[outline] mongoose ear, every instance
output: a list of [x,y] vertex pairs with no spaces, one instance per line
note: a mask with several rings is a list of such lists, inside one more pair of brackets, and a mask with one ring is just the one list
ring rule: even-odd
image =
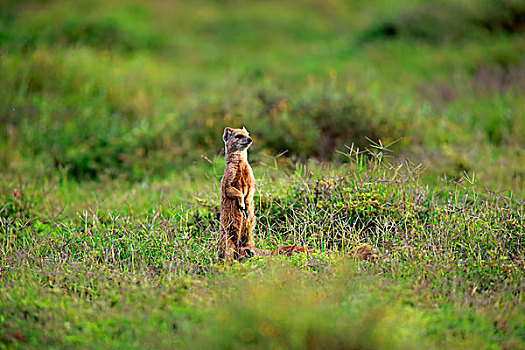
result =
[[248,132],[244,126],[243,126],[242,130],[246,132],[247,134]]
[[224,129],[223,138],[224,142],[227,142],[230,137],[232,133],[233,129],[229,127],[227,127]]

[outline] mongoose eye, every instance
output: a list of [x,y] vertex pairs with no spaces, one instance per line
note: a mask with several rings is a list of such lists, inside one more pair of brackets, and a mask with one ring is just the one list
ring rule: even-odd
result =
[[238,139],[244,138],[242,137],[244,136],[239,134],[234,137]]

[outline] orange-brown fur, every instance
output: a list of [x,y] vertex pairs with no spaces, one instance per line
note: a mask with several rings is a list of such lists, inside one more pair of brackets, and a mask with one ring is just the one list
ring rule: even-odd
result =
[[252,232],[255,225],[254,206],[255,179],[247,158],[247,150],[252,142],[246,129],[234,129],[227,127],[224,131],[223,138],[225,145],[226,167],[221,183],[220,233],[220,258],[227,258],[233,257],[239,259],[246,255],[251,255],[253,247],[252,236]]
[[353,248],[349,251],[349,255],[360,260],[366,260],[373,261],[378,259],[380,255],[380,253],[378,249],[368,244],[362,244]]

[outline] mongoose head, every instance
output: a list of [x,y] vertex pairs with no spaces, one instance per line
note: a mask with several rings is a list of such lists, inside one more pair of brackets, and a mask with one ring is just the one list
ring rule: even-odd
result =
[[244,127],[241,129],[234,129],[227,126],[224,131],[223,138],[226,148],[227,152],[231,152],[240,151],[247,149],[252,143],[252,138],[250,138],[248,131]]

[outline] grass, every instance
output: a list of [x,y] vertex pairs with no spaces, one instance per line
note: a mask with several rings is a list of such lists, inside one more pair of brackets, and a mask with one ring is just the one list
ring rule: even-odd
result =
[[[309,348],[364,349],[403,348],[512,349],[525,347],[524,274],[524,117],[523,5],[521,1],[464,0],[459,2],[311,1],[277,2],[204,1],[181,3],[89,0],[75,6],[64,0],[42,2],[27,0],[0,3],[0,226],[0,348]],[[271,249],[292,243],[309,248],[314,253],[253,258],[228,265],[217,261],[219,185],[224,166],[221,135],[224,127],[245,125],[255,139],[249,155],[257,179],[255,241],[258,248]],[[348,252],[365,243],[378,250],[374,259],[360,260]]]
[[[523,339],[523,235],[525,231],[523,203],[491,193],[478,193],[468,186],[452,183],[438,192],[420,184],[416,169],[368,164],[362,159],[358,165],[312,171],[302,167],[287,178],[269,181],[260,187],[258,193],[256,245],[271,249],[284,244],[297,244],[309,247],[315,254],[281,258],[254,258],[244,263],[225,267],[217,261],[218,224],[214,216],[218,209],[218,196],[208,197],[201,204],[160,205],[151,211],[137,215],[128,207],[124,212],[91,210],[73,216],[39,214],[19,194],[2,214],[2,323],[5,345],[116,347],[124,346],[239,347],[249,346],[299,348],[320,346],[381,348],[464,347],[520,346]],[[363,242],[379,248],[379,258],[372,262],[352,260],[347,252]]]

